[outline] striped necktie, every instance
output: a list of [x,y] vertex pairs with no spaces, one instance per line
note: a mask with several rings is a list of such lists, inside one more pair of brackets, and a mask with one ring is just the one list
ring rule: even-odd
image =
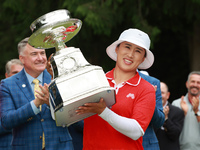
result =
[[[34,79],[33,81],[34,85],[34,95],[36,99],[36,94],[37,94],[36,90],[39,91],[41,90],[39,86],[39,80],[38,79]],[[44,133],[43,131],[42,142],[42,150],[45,146],[45,138]],[[40,106],[40,112],[42,109],[41,104]]]

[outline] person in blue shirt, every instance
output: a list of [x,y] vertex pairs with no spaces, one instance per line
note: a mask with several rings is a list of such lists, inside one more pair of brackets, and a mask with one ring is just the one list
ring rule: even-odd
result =
[[[13,149],[22,150],[37,150],[41,149],[50,150],[73,150],[73,146],[72,139],[68,131],[68,127],[60,127],[56,126],[56,122],[52,118],[49,106],[49,98],[48,85],[51,81],[51,75],[47,72],[46,68],[47,62],[46,54],[44,49],[39,49],[35,48],[28,44],[28,38],[22,40],[18,45],[19,58],[24,67],[20,72],[8,78],[1,81],[0,96],[0,104],[1,124],[4,129],[13,131],[13,136],[11,144]],[[31,82],[35,79],[39,80],[39,86],[41,90],[35,91],[33,82]],[[43,143],[46,147],[42,148]],[[37,93],[34,95],[35,92]]]
[[163,112],[162,102],[162,98],[160,86],[160,81],[154,77],[147,75],[138,71],[140,76],[147,81],[153,85],[156,89],[156,105],[154,113],[151,121],[143,137],[143,144],[144,150],[160,150],[158,140],[154,131],[154,128],[160,128],[163,124],[165,120],[165,116]]

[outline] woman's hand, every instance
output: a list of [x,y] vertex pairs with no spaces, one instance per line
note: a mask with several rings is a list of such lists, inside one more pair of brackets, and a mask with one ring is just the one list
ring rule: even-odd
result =
[[77,111],[76,109],[76,112],[78,115],[88,113],[92,113],[101,114],[104,110],[106,108],[106,104],[104,100],[103,99],[102,97],[99,102],[95,103],[85,103],[84,105],[79,107]]

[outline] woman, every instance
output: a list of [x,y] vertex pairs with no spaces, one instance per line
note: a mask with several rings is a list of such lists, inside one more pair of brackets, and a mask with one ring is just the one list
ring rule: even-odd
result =
[[108,72],[106,76],[110,85],[116,89],[116,103],[109,109],[102,98],[99,103],[87,103],[83,106],[79,107],[76,114],[91,113],[98,113],[84,120],[84,124],[83,149],[88,150],[117,150],[142,150],[142,137],[149,124],[154,112],[155,106],[155,91],[152,85],[140,77],[137,71],[137,68],[142,69],[146,69],[150,67],[153,63],[154,59],[153,55],[149,49],[150,45],[150,40],[147,34],[137,29],[127,29],[120,35],[119,39],[109,46],[106,51],[107,51],[108,56],[116,62],[115,68]]

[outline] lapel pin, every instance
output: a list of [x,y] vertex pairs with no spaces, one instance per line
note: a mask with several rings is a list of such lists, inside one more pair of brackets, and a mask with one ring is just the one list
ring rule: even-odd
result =
[[25,88],[27,86],[24,84],[22,84],[22,87]]

